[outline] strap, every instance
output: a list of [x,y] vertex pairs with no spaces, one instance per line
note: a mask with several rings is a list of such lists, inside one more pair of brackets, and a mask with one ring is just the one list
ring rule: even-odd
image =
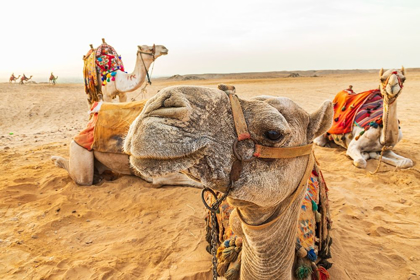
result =
[[313,148],[313,144],[309,144],[304,146],[286,147],[279,147],[281,148],[263,146],[258,144],[255,144],[255,149],[254,156],[258,158],[269,158],[273,159],[284,158],[293,158],[297,157],[311,154]]
[[287,206],[282,213],[281,213],[276,217],[268,222],[260,225],[251,225],[245,222],[238,208],[235,208],[237,212],[239,218],[242,224],[244,225],[248,228],[255,230],[260,230],[264,229],[273,224],[277,221],[283,217],[287,210],[288,210],[298,197],[301,192],[305,189],[307,185],[307,181],[313,169],[315,162],[315,158],[313,153],[311,153],[303,176],[298,186],[292,195],[293,195]]
[[235,94],[228,94],[229,96],[230,101],[232,109],[233,119],[234,119],[235,127],[238,137],[238,141],[246,140],[251,138],[250,134],[248,131],[247,126],[239,100],[237,95]]

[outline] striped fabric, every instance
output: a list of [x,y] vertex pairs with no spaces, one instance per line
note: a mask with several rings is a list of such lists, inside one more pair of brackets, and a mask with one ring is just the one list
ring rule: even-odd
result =
[[383,99],[379,91],[377,93],[369,97],[357,112],[354,120],[356,125],[357,125],[362,128],[365,128],[370,122],[375,121],[383,117]]

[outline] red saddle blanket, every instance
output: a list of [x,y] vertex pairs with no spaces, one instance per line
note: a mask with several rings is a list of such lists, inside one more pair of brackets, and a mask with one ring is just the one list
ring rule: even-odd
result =
[[334,134],[343,134],[351,132],[355,121],[363,127],[367,125],[373,119],[381,117],[383,100],[379,89],[375,89],[359,93],[355,93],[351,90],[344,90],[338,93],[333,100],[334,108],[334,118],[332,126],[327,133]]

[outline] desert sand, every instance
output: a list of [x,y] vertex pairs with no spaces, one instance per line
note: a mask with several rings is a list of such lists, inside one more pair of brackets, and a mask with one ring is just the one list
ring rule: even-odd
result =
[[[86,98],[82,84],[59,84],[55,85],[35,84],[22,85],[0,84],[0,242],[0,279],[210,279],[211,256],[205,251],[205,210],[201,202],[199,189],[176,187],[158,188],[136,177],[127,176],[105,180],[91,187],[79,187],[72,181],[65,170],[55,167],[50,160],[51,155],[68,156],[68,148],[72,137],[85,126],[88,118]],[[383,164],[378,174],[371,175],[378,162],[370,159],[367,170],[356,169],[342,148],[316,148],[316,154],[328,186],[333,224],[333,236],[331,279],[373,280],[420,279],[420,174],[413,170],[399,171]],[[180,80],[156,78],[148,89],[147,98],[166,86],[184,84],[215,87],[222,82],[235,85],[239,96],[246,98],[262,94],[289,97],[310,112],[316,110],[324,100],[332,99],[337,92],[353,84],[355,92],[376,88],[379,84],[378,71],[326,71],[300,74],[308,77],[287,78],[270,74],[215,76],[208,75],[200,79]],[[413,160],[416,168],[420,169],[420,109],[420,71],[408,69],[404,91],[398,100],[398,109],[404,138],[395,148],[396,152]],[[140,99],[139,90],[128,95]]]

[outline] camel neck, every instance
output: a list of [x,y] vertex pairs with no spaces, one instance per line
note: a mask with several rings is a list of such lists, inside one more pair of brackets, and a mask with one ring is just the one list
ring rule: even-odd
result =
[[[138,53],[135,68],[133,72],[129,74],[119,71],[116,77],[116,89],[120,92],[128,92],[133,91],[141,87],[145,80],[147,75],[146,68],[148,72],[150,67],[153,62],[153,57],[146,54],[142,54]],[[142,60],[143,57],[143,62]],[[144,60],[144,65],[143,63]]]
[[381,132],[380,141],[382,145],[388,146],[392,146],[392,147],[396,145],[398,141],[399,131],[399,127],[397,113],[397,100],[396,100],[390,104],[390,103],[387,97],[384,97],[383,112],[383,128]]
[[[243,223],[241,225],[243,233],[243,249],[242,253],[241,280],[256,279],[280,279],[289,280],[293,279],[292,272],[292,268],[294,260],[298,218],[303,197],[306,192],[302,191],[291,205],[287,201],[283,202],[281,206],[276,209],[274,214],[283,213],[283,218],[276,221],[268,226],[261,229],[254,229]],[[250,213],[260,212],[264,212],[268,209],[241,209],[242,217],[250,222],[251,218],[263,219],[267,216],[273,216],[273,214],[256,216]],[[288,206],[285,210],[286,205]]]

